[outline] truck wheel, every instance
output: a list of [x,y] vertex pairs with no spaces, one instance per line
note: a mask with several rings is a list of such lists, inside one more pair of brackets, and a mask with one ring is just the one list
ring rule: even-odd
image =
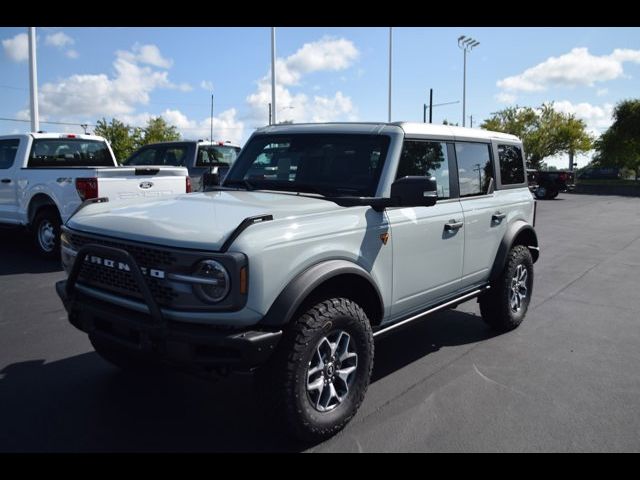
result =
[[533,284],[533,261],[528,248],[522,245],[518,245],[510,250],[507,262],[503,272],[497,281],[493,282],[490,290],[479,299],[480,309],[483,320],[492,328],[499,331],[508,331],[517,328],[525,317],[532,294]]
[[546,187],[541,186],[537,186],[539,187],[535,190],[535,195],[537,199],[545,199],[547,194],[547,190]]
[[300,440],[315,442],[328,438],[342,429],[356,413],[366,393],[373,366],[374,345],[372,331],[367,316],[360,306],[347,298],[333,298],[318,303],[289,325],[273,357],[257,372],[256,379],[260,393],[292,435]]
[[559,195],[559,191],[558,190],[554,190],[549,192],[549,197],[550,199],[554,199]]
[[134,351],[129,350],[114,343],[102,339],[94,335],[89,335],[90,342],[98,355],[111,364],[125,371],[148,371],[153,369],[157,369],[157,364],[151,359]]
[[42,257],[50,259],[55,259],[59,258],[60,252],[60,232],[61,220],[56,208],[45,208],[38,211],[32,224],[32,228],[34,237],[34,243],[38,252]]

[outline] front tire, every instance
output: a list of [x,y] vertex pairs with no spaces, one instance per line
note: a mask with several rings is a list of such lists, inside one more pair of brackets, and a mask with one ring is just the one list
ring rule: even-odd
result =
[[59,258],[60,252],[60,241],[61,219],[56,209],[49,207],[39,210],[34,219],[32,226],[34,238],[34,244],[38,252],[43,258],[50,259],[55,259]]
[[499,331],[508,331],[517,328],[523,321],[529,305],[533,288],[533,260],[529,249],[521,244],[511,248],[504,270],[498,279],[492,283],[490,290],[479,299],[480,309],[483,320],[493,329]]
[[353,418],[362,402],[369,384],[373,365],[374,347],[372,330],[366,314],[358,304],[346,298],[332,298],[317,303],[289,325],[273,357],[257,372],[256,379],[262,398],[267,399],[275,414],[287,428],[290,434],[303,441],[317,442],[329,438],[339,431]]

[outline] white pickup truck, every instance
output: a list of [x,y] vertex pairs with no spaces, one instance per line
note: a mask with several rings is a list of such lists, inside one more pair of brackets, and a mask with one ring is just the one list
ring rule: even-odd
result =
[[107,140],[100,136],[52,133],[31,133],[0,136],[0,226],[27,226],[33,234],[35,247],[44,257],[55,258],[59,253],[60,226],[76,211],[83,201],[106,197],[111,202],[125,202],[191,192],[191,187],[187,169],[182,167],[119,167]]

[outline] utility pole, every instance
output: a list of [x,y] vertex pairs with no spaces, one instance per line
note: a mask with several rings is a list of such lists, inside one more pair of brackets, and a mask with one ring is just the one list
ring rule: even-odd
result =
[[470,128],[473,128],[473,115],[470,115]]
[[277,123],[276,116],[277,118],[276,111],[276,64],[275,47],[276,49],[275,27],[271,27],[271,72],[272,94],[271,124],[275,125]]
[[389,27],[389,73],[388,71],[389,77],[389,81],[388,102],[388,122],[391,122],[392,97],[392,51],[392,27]]
[[272,105],[270,102],[268,105],[268,116],[269,114],[268,120],[270,126],[272,123],[271,118],[272,120]]
[[426,123],[426,118],[427,104],[423,104],[423,123]]
[[210,141],[213,142],[213,92],[211,95],[211,107],[210,126]]
[[430,124],[432,123],[432,119],[433,101],[433,90],[431,87],[430,92],[429,111],[429,122]]
[[36,34],[35,27],[29,27],[28,30],[29,58],[30,70],[29,69],[30,77],[30,91],[31,123],[31,128],[32,132],[36,132],[40,130],[39,123],[38,100],[37,77],[36,43]]

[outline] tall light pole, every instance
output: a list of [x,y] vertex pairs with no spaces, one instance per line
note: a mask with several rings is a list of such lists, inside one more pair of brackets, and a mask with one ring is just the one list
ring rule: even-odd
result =
[[213,142],[213,92],[211,95],[211,107],[210,126],[210,141]]
[[470,37],[463,36],[458,37],[458,45],[463,51],[463,103],[462,124],[463,128],[465,126],[466,112],[466,59],[467,51],[471,51],[471,50],[476,47],[481,43]]
[[38,100],[37,77],[36,46],[36,36],[35,27],[28,27],[28,33],[30,76],[30,91],[31,123],[31,131],[36,132],[40,130],[39,123]]
[[389,80],[388,103],[388,122],[391,122],[391,107],[392,103],[391,102],[392,96],[391,91],[392,93],[392,27],[389,27],[389,73],[388,71],[389,76]]
[[271,81],[272,91],[271,114],[272,112],[271,124],[275,125],[277,123],[276,118],[277,117],[276,112],[276,71],[275,40],[275,27],[271,27]]

